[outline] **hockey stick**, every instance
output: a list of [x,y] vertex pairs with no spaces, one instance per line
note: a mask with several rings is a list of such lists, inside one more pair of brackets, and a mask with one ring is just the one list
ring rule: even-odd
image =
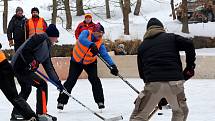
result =
[[59,85],[54,81],[48,78],[48,77],[38,70],[36,72],[48,81],[50,82],[58,88],[62,87],[64,89],[61,89],[63,92],[64,93],[70,97],[85,108],[95,115],[101,119],[105,121],[116,121],[124,119],[123,118],[122,116],[119,116],[107,119],[97,113],[85,105],[77,99],[67,92],[67,91],[64,86],[60,83],[62,85]]
[[[132,88],[135,92],[139,94],[140,92],[126,80],[123,78],[123,76],[118,73],[118,75],[117,76],[123,80],[128,86]],[[103,59],[105,58],[102,58],[100,54],[96,55],[104,62],[107,67],[111,70],[113,68]]]
[[51,83],[55,86],[56,86],[59,91],[61,91],[70,97],[71,97],[71,93],[70,95],[65,88],[61,83],[54,81],[50,79],[40,71],[38,70],[36,70],[37,73]]
[[[122,76],[118,73],[117,77],[118,76],[120,78],[130,87],[137,93],[139,94],[139,91],[126,80],[122,77],[124,76]],[[96,55],[101,59],[110,70],[112,69],[111,65],[110,65],[102,58],[100,54]]]
[[71,98],[81,105],[95,115],[101,119],[105,121],[116,121],[124,119],[123,118],[122,116],[119,116],[107,119],[97,113],[88,107],[78,100],[72,96],[71,97]]
[[[118,73],[117,77],[118,76],[120,78],[130,87],[138,94],[141,93],[139,91],[126,80],[125,80],[123,76],[122,76]],[[153,111],[152,111],[148,117],[148,120],[152,118],[151,117],[160,109],[158,108],[160,107],[156,106]],[[110,65],[102,58],[100,54],[97,54],[97,55],[105,64],[110,70],[112,69],[111,65]]]

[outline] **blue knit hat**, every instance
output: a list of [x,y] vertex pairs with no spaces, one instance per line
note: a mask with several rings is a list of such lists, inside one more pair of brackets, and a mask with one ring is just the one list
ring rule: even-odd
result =
[[50,37],[59,37],[59,32],[55,25],[54,24],[50,24],[46,30],[47,35]]

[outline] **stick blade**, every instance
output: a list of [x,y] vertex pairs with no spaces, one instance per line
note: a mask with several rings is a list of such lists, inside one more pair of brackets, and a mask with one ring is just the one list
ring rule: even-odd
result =
[[123,117],[121,116],[116,116],[118,117],[108,118],[110,119],[106,119],[103,121],[114,121],[123,120]]

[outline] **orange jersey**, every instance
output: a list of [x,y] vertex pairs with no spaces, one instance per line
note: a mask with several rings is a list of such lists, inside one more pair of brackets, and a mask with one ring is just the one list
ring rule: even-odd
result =
[[[81,44],[82,43],[78,40],[76,43],[75,47],[74,45],[73,53],[73,57],[76,62],[79,62],[85,64],[90,64],[96,61],[97,57],[96,56],[92,56],[94,55],[90,52],[91,49]],[[101,39],[96,42],[95,43],[98,49],[99,49],[102,43],[102,39]],[[92,41],[92,31],[89,31],[88,40],[91,41]]]
[[39,18],[38,23],[37,21],[36,28],[34,22],[32,18],[31,17],[28,21],[28,25],[29,33],[28,33],[30,38],[32,36],[35,34],[41,34],[45,33],[44,29],[44,25],[43,27],[44,24],[43,21],[44,23],[44,19],[43,18]]
[[6,57],[4,53],[2,53],[4,52],[0,50],[0,63],[4,61],[5,59],[6,61]]

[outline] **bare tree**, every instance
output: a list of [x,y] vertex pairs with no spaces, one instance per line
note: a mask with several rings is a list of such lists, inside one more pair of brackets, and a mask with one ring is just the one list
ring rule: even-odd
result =
[[77,14],[75,15],[80,16],[86,14],[84,13],[83,4],[83,0],[76,0],[76,4]]
[[53,6],[52,19],[51,23],[54,24],[56,24],[57,12],[57,0],[53,0]]
[[141,1],[143,0],[137,0],[136,6],[134,11],[134,15],[137,15],[138,16],[140,12],[141,5]]
[[187,4],[187,0],[182,0],[182,32],[185,33],[189,33],[188,20],[188,16],[187,11],[188,13]]
[[105,0],[106,10],[106,16],[107,20],[109,18],[111,18],[110,11],[109,0]]
[[7,25],[8,11],[8,0],[4,0],[4,5],[3,18],[3,32],[6,33],[7,33]]
[[127,0],[125,1],[129,3],[128,4],[129,6],[128,5],[129,13],[133,12],[131,10],[131,0]]
[[174,21],[176,18],[175,10],[174,5],[174,0],[171,0],[171,3],[172,15]]
[[124,29],[124,33],[125,35],[129,35],[130,34],[129,31],[129,6],[130,6],[129,2],[130,4],[129,0],[120,0],[120,4],[122,8],[123,18]]
[[71,29],[72,23],[72,17],[71,13],[70,8],[69,0],[64,0],[64,3],[66,15],[66,29]]

